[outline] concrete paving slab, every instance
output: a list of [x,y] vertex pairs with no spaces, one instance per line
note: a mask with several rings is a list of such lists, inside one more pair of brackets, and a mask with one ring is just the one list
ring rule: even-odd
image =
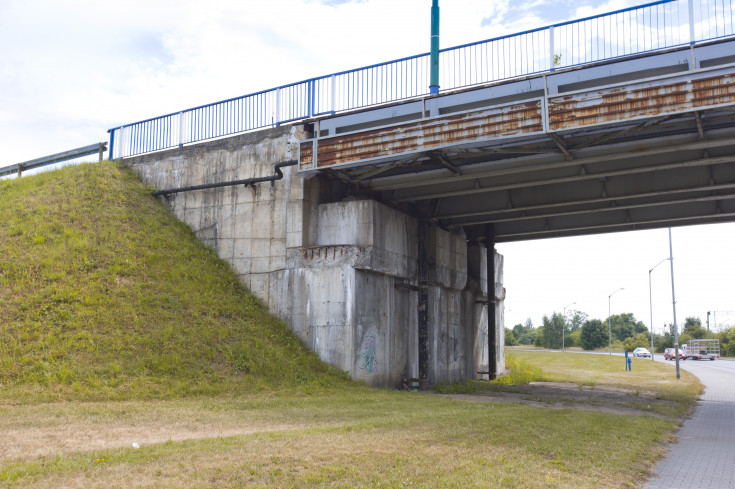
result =
[[670,489],[700,487],[706,487],[710,489],[735,489],[735,362],[719,360],[717,361],[693,361],[681,362],[681,368],[694,373],[705,387],[705,392],[698,402],[690,419],[686,420],[677,435],[678,443],[673,444],[666,456],[656,467],[656,476],[643,485],[644,489]]

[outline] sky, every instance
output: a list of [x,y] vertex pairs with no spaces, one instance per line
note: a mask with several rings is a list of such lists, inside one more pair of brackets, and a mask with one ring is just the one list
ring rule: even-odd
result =
[[[0,167],[107,140],[108,128],[309,78],[429,51],[431,0],[271,0],[267,1],[177,0],[102,2],[87,0],[0,0]],[[601,320],[608,316],[608,295],[621,287],[610,299],[611,313],[631,312],[649,325],[648,270],[669,254],[667,229],[497,245],[497,250],[505,256],[506,326],[530,319],[538,327],[544,314],[576,309]],[[735,310],[735,267],[728,251],[735,242],[735,224],[673,228],[674,272],[678,323],[688,316],[706,317],[706,312]],[[441,48],[468,43],[635,5],[642,2],[591,0],[530,0],[521,4],[507,0],[441,0]],[[673,319],[668,261],[652,272],[654,325],[658,328]],[[722,314],[717,317],[735,324],[735,313]]]

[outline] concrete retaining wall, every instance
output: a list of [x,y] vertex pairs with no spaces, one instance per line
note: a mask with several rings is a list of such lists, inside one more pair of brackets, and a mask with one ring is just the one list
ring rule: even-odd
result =
[[[285,167],[283,180],[251,186],[236,186],[179,193],[161,197],[172,212],[191,227],[202,242],[214,248],[220,257],[229,262],[243,283],[291,327],[296,334],[324,360],[373,386],[400,386],[404,378],[418,378],[418,295],[411,287],[417,285],[417,219],[372,200],[347,200],[332,202],[320,195],[320,178],[305,180],[296,175],[295,167]],[[431,383],[478,377],[477,371],[487,371],[486,262],[485,248],[477,244],[469,245],[464,237],[432,226],[427,244],[430,258],[429,379]],[[307,137],[301,125],[277,128],[125,160],[146,184],[163,189],[273,175],[275,163],[292,159],[298,140]],[[502,300],[497,309],[498,372],[504,369]],[[502,298],[502,257],[496,255],[495,297]]]

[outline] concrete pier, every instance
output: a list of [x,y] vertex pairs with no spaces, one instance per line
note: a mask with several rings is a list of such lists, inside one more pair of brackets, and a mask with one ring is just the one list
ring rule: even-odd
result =
[[[487,252],[482,240],[469,241],[460,231],[450,232],[428,221],[425,242],[428,263],[426,372],[419,372],[419,222],[417,213],[352,191],[348,183],[322,174],[306,180],[297,175],[296,167],[285,167],[283,179],[272,182],[189,191],[161,197],[172,212],[193,229],[197,237],[230,264],[242,282],[324,360],[373,386],[403,387],[404,381],[425,375],[429,383],[488,377],[480,372],[504,370],[502,257],[494,253],[494,267],[487,267]],[[124,160],[146,184],[165,189],[224,182],[273,175],[275,164],[295,158],[299,142],[309,137],[305,126],[297,125],[271,129]],[[489,300],[495,313],[495,369],[488,367],[487,268],[496,271]]]

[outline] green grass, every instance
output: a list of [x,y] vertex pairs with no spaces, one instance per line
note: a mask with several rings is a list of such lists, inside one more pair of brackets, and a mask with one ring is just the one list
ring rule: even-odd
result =
[[532,364],[543,370],[542,381],[569,382],[590,386],[609,386],[630,389],[642,393],[648,393],[662,398],[681,401],[689,403],[701,393],[703,387],[690,372],[681,372],[682,380],[677,379],[670,365],[653,362],[649,359],[639,358],[632,358],[631,371],[626,371],[624,357],[594,354],[545,352],[513,352],[517,362]]
[[[61,418],[59,424],[79,421],[114,424],[117,420],[134,417],[142,422],[156,413],[157,422],[165,424],[183,404],[198,413],[196,422],[221,416],[223,412],[246,427],[288,420],[289,425],[262,432],[228,436],[214,436],[143,444],[139,450],[130,448],[130,437],[119,447],[96,450],[71,450],[34,458],[10,460],[0,467],[0,486],[17,487],[305,487],[504,487],[555,488],[574,487],[630,487],[650,470],[652,461],[661,454],[675,422],[670,419],[613,415],[596,411],[552,410],[517,405],[459,401],[434,395],[405,393],[376,390],[357,392],[352,390],[327,396],[197,400],[153,404],[144,401],[133,407],[102,404],[82,409],[65,403],[38,428],[48,435],[54,416]],[[33,424],[38,415],[26,415],[18,406],[18,417],[31,416],[24,424]]]
[[[0,345],[0,487],[372,487],[376,488],[491,487],[565,488],[635,487],[663,452],[679,420],[675,417],[620,415],[597,409],[549,409],[517,404],[457,400],[438,395],[368,389],[318,360],[240,284],[227,265],[196,240],[191,231],[168,213],[130,171],[115,163],[75,166],[14,181],[0,181]],[[437,387],[445,392],[499,390],[540,380],[563,380],[589,385],[639,385],[641,390],[675,398],[681,388],[680,403],[690,402],[697,388],[690,377],[670,386],[661,373],[635,361],[633,373],[621,374],[621,360],[542,353],[510,355],[511,374],[494,382],[471,382]]]
[[0,344],[4,345],[0,362],[0,397],[14,402],[63,399],[140,399],[250,392],[273,389],[311,389],[348,384],[343,375],[319,361],[282,323],[267,313],[258,299],[242,288],[230,267],[197,241],[190,230],[167,212],[129,170],[114,163],[79,165],[20,179],[0,181]]

